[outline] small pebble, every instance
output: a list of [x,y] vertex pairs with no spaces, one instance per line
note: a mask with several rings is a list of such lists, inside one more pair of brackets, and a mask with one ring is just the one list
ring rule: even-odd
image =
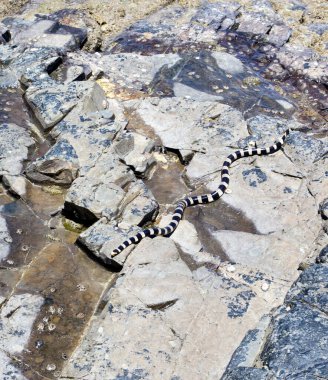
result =
[[227,266],[227,271],[233,273],[231,272],[235,272],[236,268],[234,267],[236,266],[230,265]]
[[269,283],[265,282],[264,282],[261,287],[262,291],[266,292],[267,291],[268,291],[270,286]]
[[48,326],[48,330],[51,331],[55,330],[56,329],[56,325],[52,323],[51,322]]
[[77,287],[80,292],[81,290],[81,292],[86,290],[86,287],[82,284],[78,284]]
[[39,331],[43,331],[45,326],[44,327],[44,322],[43,324],[42,322],[38,324],[37,329]]
[[225,190],[225,193],[230,194],[232,193],[232,190],[228,188],[228,189]]
[[56,369],[56,365],[52,363],[53,364],[48,364],[46,367],[47,370],[50,371],[54,371]]

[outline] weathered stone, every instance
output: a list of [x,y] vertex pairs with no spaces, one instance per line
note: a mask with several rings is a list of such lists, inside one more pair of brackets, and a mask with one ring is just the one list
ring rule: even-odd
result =
[[[327,343],[328,323],[326,315],[305,303],[298,303],[289,310],[282,308],[274,325],[272,333],[261,356],[261,360],[273,371],[277,378],[289,378],[295,380],[300,378],[309,379],[317,377],[326,377],[328,369],[327,360]],[[311,346],[311,350],[307,349]]]
[[[230,278],[227,272],[215,272],[202,267],[192,273],[179,257],[178,252],[171,239],[159,237],[155,239],[145,239],[137,245],[124,264],[123,272],[107,296],[108,302],[98,321],[95,320],[80,346],[64,370],[63,376],[81,376],[92,373],[91,379],[104,376],[110,377],[139,375],[148,378],[156,378],[159,371],[182,379],[193,378],[220,378],[232,352],[237,345],[236,338],[240,333],[254,327],[254,317],[264,305],[271,309],[272,303],[257,298],[249,286]],[[109,356],[105,359],[101,353],[106,346]],[[235,335],[231,336],[230,328],[234,329]],[[89,350],[97,344],[98,350]],[[220,348],[224,339],[224,351]],[[220,323],[216,320],[220,314]],[[221,329],[224,322],[225,329]],[[219,349],[221,354],[217,355]]]
[[235,368],[230,371],[225,373],[225,374],[222,378],[222,380],[242,380],[240,379],[247,380],[272,380],[273,378],[269,371],[267,369],[261,368],[256,368],[244,367],[240,366],[240,367]]
[[[71,167],[71,178],[76,179],[76,170],[79,169],[79,175],[83,176],[94,166],[104,150],[110,147],[114,138],[119,131],[126,126],[116,101],[112,100],[108,103],[101,88],[96,83],[89,93],[84,94],[84,98],[78,103],[73,111],[63,120],[56,125],[51,132],[52,137],[58,141],[51,150],[44,156],[33,164],[33,170],[38,170],[36,166],[45,161],[51,159],[59,159],[67,162],[67,168]],[[115,110],[115,114],[110,109]]]
[[14,18],[6,18],[5,23],[10,27],[13,32],[12,41],[16,44],[26,46],[32,45],[39,47],[48,47],[64,52],[78,48],[85,42],[87,35],[87,31],[84,29],[71,27],[64,25],[60,25],[57,21],[48,19],[38,19],[35,21],[29,22],[25,20],[21,23]]
[[256,34],[261,35],[265,35],[270,29],[273,23],[273,21],[267,18],[264,14],[260,13],[243,13],[241,17],[238,20],[239,24],[238,29],[239,32]]
[[26,170],[26,174],[29,179],[35,182],[46,184],[53,184],[69,186],[77,176],[78,168],[79,168],[78,157],[73,147],[69,143],[68,141],[63,139],[54,145],[45,155],[42,159],[39,159],[30,165]]
[[73,62],[83,64],[89,64],[94,73],[103,72],[105,76],[99,80],[99,84],[104,88],[108,97],[113,98],[118,98],[129,99],[135,97],[139,97],[152,90],[150,85],[155,75],[163,66],[170,67],[179,60],[178,54],[162,54],[151,56],[143,56],[136,54],[123,54],[103,55],[101,58],[94,55],[77,53],[68,55]]
[[323,200],[319,206],[319,211],[321,215],[324,220],[328,219],[328,199]]
[[312,49],[296,46],[289,44],[288,43],[277,52],[277,58],[282,66],[290,72],[293,73],[301,74],[310,79],[319,82],[323,82],[328,74],[328,67],[327,63],[323,57],[319,57]]
[[[182,220],[179,224],[176,230],[171,234],[170,238],[186,253],[194,255],[202,249],[202,245],[200,241],[196,230],[193,224],[186,220]],[[162,218],[160,223],[160,227],[164,228],[166,226],[172,221],[172,215],[167,215]]]
[[231,18],[234,16],[234,12],[238,10],[241,7],[236,3],[232,2],[229,7],[226,3],[213,3],[215,4],[207,3],[203,4],[197,11],[195,15],[191,19],[191,24],[195,23],[195,27],[199,26],[199,25],[210,28],[216,31],[222,27],[222,23],[227,17]]
[[0,44],[6,43],[10,41],[11,37],[11,34],[9,30],[5,25],[0,22]]
[[114,148],[117,155],[123,160],[126,165],[133,168],[134,171],[138,173],[145,173],[150,166],[156,162],[151,153],[154,147],[154,142],[150,139],[138,133],[132,132],[127,132],[122,135],[117,141]]
[[1,261],[6,259],[10,252],[10,248],[12,241],[12,239],[8,230],[8,227],[5,219],[1,216],[0,217],[0,259]]
[[7,186],[12,193],[18,195],[19,197],[23,197],[25,195],[26,191],[26,179],[22,176],[17,176],[5,175],[1,178],[5,186]]
[[319,255],[316,261],[319,263],[327,263],[328,261],[328,245],[321,250]]
[[288,294],[286,298],[286,303],[303,303],[309,305],[313,308],[317,310],[321,310],[323,313],[327,313],[328,309],[328,293],[326,289],[326,285],[328,280],[328,267],[325,265],[311,265],[308,269],[304,270],[298,280],[291,289]]
[[153,221],[157,215],[159,206],[153,195],[150,190],[148,190],[144,183],[140,180],[136,180],[138,181],[133,182],[125,189],[126,195],[121,205],[120,204],[121,214],[120,218],[121,220],[120,227],[125,226],[129,227],[134,225],[141,226],[148,222]]
[[99,258],[106,264],[116,268],[123,265],[127,257],[135,246],[131,246],[118,256],[112,259],[110,255],[113,250],[129,237],[141,231],[139,227],[134,226],[123,229],[111,223],[108,223],[106,219],[102,218],[90,227],[79,236],[78,242],[94,255]]
[[31,138],[29,133],[24,129],[14,124],[0,124],[0,176],[8,174],[9,175],[20,175],[23,169],[23,163],[27,160],[28,156],[28,151],[36,142]]
[[82,223],[89,225],[93,223],[102,216],[106,216],[110,220],[117,216],[120,204],[124,198],[125,194],[124,190],[113,182],[105,183],[100,179],[92,178],[86,180],[85,177],[80,177],[75,180],[66,197],[65,204],[65,214]]
[[0,316],[0,337],[5,349],[0,351],[0,376],[4,379],[9,379],[15,376],[15,378],[24,380],[25,378],[13,365],[12,356],[22,354],[29,340],[33,324],[44,300],[43,296],[26,293],[13,295],[9,298],[6,303],[2,305]]
[[236,349],[226,370],[225,375],[229,379],[228,375],[232,376],[232,372],[237,374],[233,376],[237,376],[238,368],[242,369],[241,370],[240,376],[243,371],[243,368],[249,368],[253,366],[257,359],[263,348],[263,342],[266,338],[271,320],[269,316],[265,315],[260,321],[255,329],[248,331],[242,342],[238,348]]
[[268,41],[276,46],[280,47],[284,45],[289,39],[292,33],[292,29],[287,26],[283,25],[273,25],[273,26],[270,30],[268,37]]
[[228,106],[214,102],[200,102],[190,99],[178,99],[165,98],[163,99],[156,99],[144,100],[134,106],[139,116],[144,120],[145,124],[153,128],[156,133],[161,139],[164,146],[168,148],[172,148],[183,152],[192,150],[202,152],[214,156],[226,151],[222,143],[228,144],[232,144],[240,138],[247,135],[246,124],[240,112]]
[[79,114],[78,120],[81,113],[81,108],[83,108],[83,114],[86,115],[91,112],[93,112],[107,108],[107,101],[104,108],[104,94],[100,87],[96,84],[91,82],[74,82],[67,84],[57,84],[56,86],[49,88],[42,85],[39,87],[30,86],[27,90],[25,95],[28,103],[32,108],[36,116],[39,120],[45,130],[49,129],[62,120],[67,114],[71,112],[78,103],[80,104],[76,111],[72,113],[65,121],[76,120],[77,118],[77,114]]

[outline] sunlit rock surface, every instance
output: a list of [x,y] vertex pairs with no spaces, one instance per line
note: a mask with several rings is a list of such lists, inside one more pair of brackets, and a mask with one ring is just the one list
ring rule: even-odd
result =
[[[0,339],[0,375],[5,379],[37,380],[61,378],[114,379],[286,379],[327,377],[327,233],[328,144],[327,129],[327,63],[325,55],[326,23],[311,23],[314,5],[305,0],[296,4],[269,1],[203,2],[185,7],[175,2],[130,25],[118,34],[109,33],[107,0],[91,11],[88,2],[62,0],[51,14],[41,10],[39,0],[27,3],[20,16],[6,17],[0,24]],[[176,201],[190,194],[197,195],[215,190],[220,182],[220,170],[225,157],[237,149],[272,145],[288,127],[292,130],[283,149],[272,156],[255,156],[238,161],[231,166],[229,188],[220,201],[187,209],[184,219],[170,237],[147,238],[113,258],[110,253],[122,242],[148,226],[165,226],[171,219]],[[119,15],[122,25],[128,23],[123,9]]]

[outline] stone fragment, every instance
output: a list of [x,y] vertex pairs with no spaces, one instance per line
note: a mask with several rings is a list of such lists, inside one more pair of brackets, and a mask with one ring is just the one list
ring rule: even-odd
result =
[[74,149],[69,143],[68,141],[63,139],[58,142],[40,159],[29,165],[26,171],[27,177],[32,181],[44,184],[54,184],[58,185],[69,186],[77,176],[79,166],[77,154]]
[[323,248],[320,252],[319,256],[318,257],[316,260],[317,263],[327,263],[328,261],[328,244],[327,246]]
[[12,193],[13,193],[19,196],[19,197],[23,197],[25,195],[26,191],[26,179],[22,176],[18,176],[4,175],[2,178],[4,185],[8,187]]
[[65,52],[79,48],[85,41],[87,36],[87,31],[83,28],[70,27],[66,25],[62,25],[55,20],[38,18],[33,21],[19,21],[15,18],[8,18],[4,21],[11,29],[13,32],[12,41],[16,44],[25,47],[32,45],[38,47],[48,47],[61,52]]
[[131,226],[126,229],[121,228],[112,223],[108,223],[106,219],[102,218],[82,233],[78,239],[78,243],[85,247],[90,252],[106,264],[120,269],[127,257],[133,249],[133,245],[126,249],[119,255],[114,258],[111,257],[111,252],[128,238],[140,232],[140,228],[135,226]]
[[0,375],[2,379],[8,379],[13,378],[25,380],[25,378],[13,364],[12,359],[13,356],[22,354],[27,345],[30,338],[33,325],[39,312],[44,300],[44,298],[39,295],[24,293],[10,296],[6,303],[2,304],[0,316],[0,338],[3,345],[6,349],[0,351]]
[[240,112],[226,105],[213,102],[200,102],[190,99],[163,98],[155,102],[155,99],[144,100],[136,104],[136,110],[138,114],[148,126],[152,127],[156,133],[161,139],[165,147],[183,151],[193,150],[209,154],[215,156],[225,151],[224,145],[228,144],[232,144],[241,137],[247,135],[246,124]]
[[273,44],[278,47],[280,47],[284,45],[289,39],[292,33],[292,29],[287,26],[283,25],[273,25],[273,27],[271,28],[267,38],[269,42]]
[[[186,220],[181,220],[177,228],[170,236],[170,237],[184,252],[192,255],[198,252],[202,249],[202,245],[199,239],[197,231],[193,224]],[[161,219],[160,223],[160,227],[164,228],[166,226],[172,221],[172,215],[167,215]]]
[[239,24],[238,29],[239,32],[256,34],[257,35],[263,35],[267,33],[270,29],[273,23],[273,21],[269,19],[262,13],[243,13],[241,17],[238,20]]
[[0,259],[1,261],[6,259],[10,252],[11,242],[12,244],[12,239],[8,230],[8,227],[5,218],[3,218],[0,214]]
[[[105,96],[103,91],[97,83],[89,82],[85,82],[74,82],[67,84],[54,84],[49,88],[46,84],[41,83],[35,86],[30,86],[27,90],[25,96],[28,103],[31,107],[45,130],[47,130],[59,122],[70,113],[69,117],[64,120],[77,122],[80,118],[93,112],[102,111],[107,108],[107,101],[104,105]],[[73,113],[72,111],[78,105]]]
[[138,180],[133,182],[125,189],[126,195],[121,205],[120,204],[121,213],[120,220],[121,218],[120,226],[126,226],[128,227],[136,225],[137,226],[142,226],[146,223],[154,220],[157,215],[159,206],[156,200],[151,192],[145,185],[142,180]]
[[21,174],[23,169],[23,164],[27,159],[29,150],[35,143],[28,132],[28,131],[14,124],[0,124],[0,176],[5,175],[17,176]]
[[150,166],[156,162],[151,153],[154,147],[154,141],[138,133],[132,132],[126,132],[119,138],[115,144],[114,148],[117,155],[123,160],[126,165],[133,168],[134,171],[138,173],[145,173]]
[[119,186],[112,182],[105,183],[102,179],[91,178],[79,177],[73,183],[65,199],[64,214],[81,223],[88,225],[92,224],[101,217],[104,216],[111,220],[117,216],[121,202],[123,201],[125,194],[124,190]]

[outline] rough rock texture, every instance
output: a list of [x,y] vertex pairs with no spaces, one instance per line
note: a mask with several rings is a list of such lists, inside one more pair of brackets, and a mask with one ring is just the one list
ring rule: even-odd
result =
[[[242,378],[244,372],[250,373],[257,372],[262,373],[263,379],[283,379],[288,378],[292,379],[326,377],[327,373],[327,335],[328,331],[327,310],[327,295],[326,286],[328,277],[328,267],[324,264],[314,264],[304,271],[288,293],[285,301],[285,305],[277,310],[272,317],[271,322],[254,330],[250,331],[234,354],[223,379]],[[251,368],[255,365],[257,367],[263,366],[266,368]],[[312,348],[308,352],[308,347]]]
[[[176,2],[134,23],[135,17],[169,2],[156,0],[151,4],[137,0],[128,4],[104,1],[61,0],[57,2],[34,0],[26,5],[20,16],[6,17],[0,25],[0,198],[0,339],[4,343],[0,351],[0,373],[4,379],[86,378],[194,380],[203,379],[304,379],[327,378],[327,230],[328,143],[326,129],[328,99],[326,91],[327,64],[324,49],[327,33],[323,13],[316,0],[293,3],[274,0],[254,0],[188,2],[188,8]],[[176,202],[188,194],[201,194],[217,188],[221,179],[220,168],[226,156],[238,148],[269,146],[288,128],[292,130],[282,151],[270,156],[245,158],[231,165],[229,186],[221,201],[186,209],[184,219],[170,237],[147,238],[112,258],[111,251],[146,226],[165,226],[171,219]]]
[[28,149],[33,146],[35,142],[30,136],[28,132],[16,125],[10,124],[2,124],[0,127],[0,149],[1,153],[0,160],[0,175],[2,176],[7,174],[10,175],[20,175],[22,171],[24,162],[28,157]]

